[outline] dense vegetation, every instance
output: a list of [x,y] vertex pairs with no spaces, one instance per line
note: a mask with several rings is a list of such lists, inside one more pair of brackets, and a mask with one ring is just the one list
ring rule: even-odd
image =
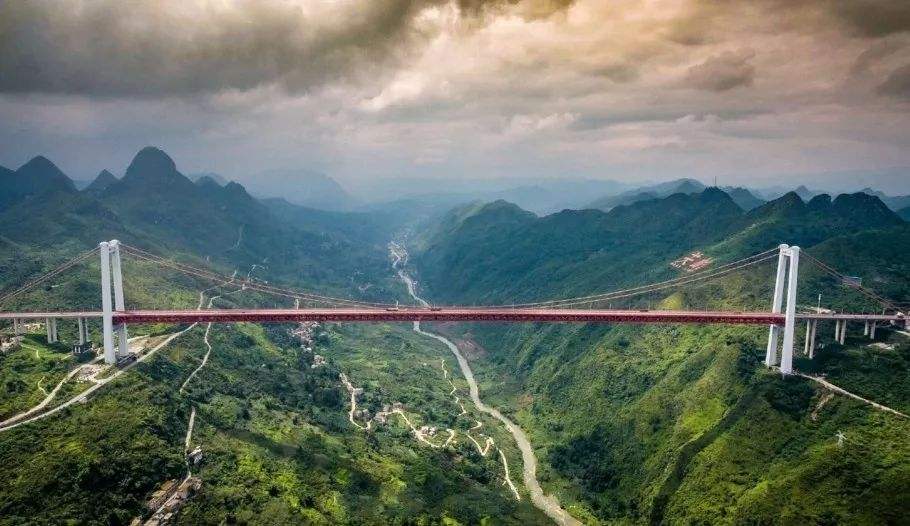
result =
[[[763,367],[766,330],[749,328],[519,325],[504,327],[477,324],[454,330],[485,348],[487,359],[474,362],[487,397],[507,408],[531,436],[542,462],[541,477],[546,488],[557,493],[568,509],[585,522],[800,524],[896,524],[905,519],[904,501],[910,494],[910,447],[906,444],[910,422],[843,397],[829,398],[827,391],[801,378],[783,378]],[[412,242],[423,250],[414,258],[429,295],[442,301],[491,303],[573,296],[651,282],[677,275],[669,261],[699,249],[721,263],[769,248],[782,241],[802,245],[809,253],[854,275],[886,295],[900,299],[910,297],[910,229],[875,198],[859,194],[832,199],[822,195],[805,204],[794,193],[745,213],[721,194],[710,189],[700,195],[677,195],[602,212],[572,210],[537,219],[504,202],[453,211],[445,225],[430,226]],[[886,347],[873,346],[854,331],[844,347],[830,342],[833,325],[819,326],[821,346],[817,360],[797,359],[798,370],[825,375],[837,385],[905,412],[910,408],[910,347],[905,336],[886,329],[878,332]],[[717,284],[657,294],[636,300],[638,305],[658,307],[767,308],[772,281],[770,261],[753,274],[731,274]],[[804,261],[801,272],[800,304],[815,306],[817,293],[823,293],[823,306],[867,310],[874,306]],[[839,447],[836,434],[847,436]]]
[[[201,490],[179,514],[180,524],[413,524],[544,524],[544,518],[524,499],[518,502],[501,482],[502,468],[495,456],[480,457],[466,440],[442,451],[419,444],[398,417],[368,433],[348,422],[349,397],[338,376],[343,371],[367,390],[361,403],[373,411],[399,400],[412,421],[461,430],[474,424],[466,415],[458,418],[438,361],[448,351],[402,327],[322,328],[310,352],[283,326],[238,325],[213,327],[209,335],[213,355],[182,394],[179,389],[206,351],[204,326],[195,327],[93,395],[87,403],[72,405],[53,416],[0,433],[0,458],[6,482],[0,489],[0,524],[124,524],[146,512],[146,500],[165,481],[186,476],[183,446],[191,408],[198,410],[192,443],[203,447],[205,459],[194,471],[204,482]],[[101,239],[115,238],[198,265],[209,265],[229,275],[233,270],[285,285],[364,298],[389,298],[401,293],[388,264],[385,243],[402,219],[399,214],[370,213],[356,214],[326,213],[273,202],[266,205],[249,197],[240,186],[219,187],[210,181],[190,183],[159,150],[143,150],[123,179],[78,193],[71,188],[45,186],[0,211],[0,289],[5,291],[93,246]],[[35,327],[19,349],[0,355],[0,421],[35,405],[78,361],[67,348],[75,334],[74,323],[60,322],[61,344],[44,344],[41,327]],[[227,284],[222,287],[129,259],[125,267],[127,303],[144,307],[197,307],[203,289],[206,299],[221,294],[216,306],[286,305],[291,300],[270,298]],[[98,262],[93,258],[51,282],[2,306],[6,309],[98,307]],[[131,328],[131,336],[150,334],[154,343],[184,327],[151,326]],[[49,408],[71,398],[92,384],[73,380],[65,384]],[[329,357],[326,365],[313,368],[315,352]],[[519,457],[505,444],[506,453],[515,463]],[[98,341],[98,327],[91,325],[91,336]],[[14,221],[28,213],[29,222]],[[414,359],[428,366],[413,368]]]

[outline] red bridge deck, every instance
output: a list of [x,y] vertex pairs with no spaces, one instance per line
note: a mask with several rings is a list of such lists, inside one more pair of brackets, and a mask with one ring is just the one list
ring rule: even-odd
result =
[[403,307],[397,310],[352,308],[247,310],[234,309],[218,310],[128,311],[114,314],[114,323],[138,324],[161,323],[224,322],[249,322],[272,323],[310,321],[329,322],[378,322],[445,321],[468,322],[474,321],[493,322],[559,322],[606,323],[662,323],[784,325],[784,315],[765,312],[655,311],[538,309],[480,308],[442,308],[437,310]]

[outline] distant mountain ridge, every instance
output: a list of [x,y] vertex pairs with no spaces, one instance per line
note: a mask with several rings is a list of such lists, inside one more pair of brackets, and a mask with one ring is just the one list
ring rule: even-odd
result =
[[893,211],[898,211],[910,207],[910,195],[894,196],[887,195],[883,192],[867,187],[860,191],[877,197]]
[[642,187],[615,195],[610,195],[596,199],[584,207],[607,211],[619,205],[626,205],[657,198],[665,197],[677,193],[689,194],[701,192],[707,187],[695,179],[684,178]]
[[300,169],[295,170],[274,170],[263,172],[254,176],[248,185],[251,192],[258,197],[265,198],[282,198],[294,204],[315,209],[335,211],[349,211],[358,207],[361,203],[344,189],[336,180],[322,173]]
[[101,193],[113,184],[117,183],[118,180],[112,173],[105,169],[101,171],[98,176],[83,190],[90,193]]
[[220,186],[226,186],[229,181],[219,174],[214,172],[202,172],[200,173],[194,173],[185,175],[195,183],[199,183],[202,179],[208,179]]
[[54,192],[69,192],[73,193],[77,191],[73,182],[49,160],[43,156],[36,156],[15,171],[7,169],[0,170],[0,205],[7,204],[24,198],[35,197]]
[[[222,187],[207,177],[198,185],[182,174],[173,160],[159,148],[145,147],[136,154],[121,180],[106,172],[99,173],[94,190],[77,192],[69,179],[46,159],[38,157],[16,172],[1,175],[6,179],[28,181],[27,192],[8,193],[9,185],[3,184],[2,191],[11,196],[0,210],[0,236],[15,242],[47,247],[63,242],[92,246],[102,239],[118,238],[126,242],[141,243],[150,249],[171,253],[205,254],[211,264],[234,268],[268,263],[272,275],[300,285],[307,284],[349,290],[354,274],[360,279],[374,281],[367,294],[385,295],[383,286],[377,286],[375,274],[384,271],[386,264],[385,244],[391,234],[380,229],[371,215],[349,216],[341,213],[328,220],[309,220],[310,216],[319,216],[319,212],[303,210],[287,221],[280,220],[261,202],[250,195],[241,184],[232,182]],[[30,189],[41,189],[40,199],[28,198],[37,192]],[[25,226],[16,218],[30,217]],[[334,261],[330,268],[325,261]]]
[[494,301],[504,296],[510,300],[535,298],[548,286],[561,281],[554,276],[578,275],[577,292],[582,293],[582,275],[587,280],[602,276],[604,287],[609,283],[623,284],[622,277],[629,269],[667,268],[668,262],[688,251],[713,247],[718,252],[745,256],[768,249],[783,241],[811,245],[841,232],[904,225],[904,221],[875,197],[864,194],[843,194],[834,199],[822,194],[805,203],[794,191],[746,212],[725,192],[716,188],[708,188],[697,194],[676,193],[664,198],[648,199],[614,207],[608,212],[597,210],[570,210],[538,218],[509,203],[501,202],[463,207],[452,212],[443,219],[449,224],[424,227],[430,235],[420,241],[420,253],[415,255],[426,283],[446,301]]

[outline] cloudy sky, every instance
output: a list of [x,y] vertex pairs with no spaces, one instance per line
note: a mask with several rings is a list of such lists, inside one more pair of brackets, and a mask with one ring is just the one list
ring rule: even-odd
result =
[[47,155],[75,178],[89,178],[105,167],[119,174],[139,147],[155,144],[170,152],[184,172],[214,171],[246,183],[266,169],[303,168],[322,171],[348,183],[385,177],[593,177],[639,180],[688,176],[730,184],[792,182],[793,175],[849,170],[871,172],[910,165],[910,2],[899,0],[173,0],[0,0],[0,164],[14,168],[36,154]]

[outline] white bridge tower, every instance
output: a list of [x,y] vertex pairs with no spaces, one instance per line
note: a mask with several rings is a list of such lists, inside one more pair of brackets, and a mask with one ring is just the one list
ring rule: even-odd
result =
[[777,325],[771,325],[766,353],[765,364],[770,367],[779,364],[781,373],[787,375],[792,373],[792,365],[795,330],[795,320],[798,278],[798,269],[800,250],[798,246],[791,247],[783,243],[779,248],[778,265],[772,307],[772,312],[780,314],[784,305],[784,289],[786,280],[786,291],[785,322],[783,329],[783,340],[779,362],[778,358],[778,343],[781,327]]
[[[128,355],[128,335],[126,325],[122,323],[116,327],[118,338],[118,345],[115,351],[114,340],[113,311],[121,312],[125,310],[119,241],[114,240],[100,243],[101,275],[103,342],[105,363],[112,364],[116,363],[118,358]],[[113,279],[113,303],[111,296],[111,287]]]

